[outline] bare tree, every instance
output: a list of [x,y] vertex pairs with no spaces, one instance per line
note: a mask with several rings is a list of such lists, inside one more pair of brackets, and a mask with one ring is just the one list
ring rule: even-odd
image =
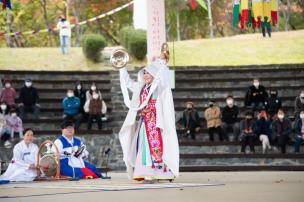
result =
[[12,25],[10,10],[9,8],[6,8],[6,32],[7,34],[5,38],[6,38],[6,43],[7,47],[12,47],[11,37],[10,32],[11,34],[11,25],[12,27],[11,23]]
[[[43,12],[43,16],[47,29],[50,29],[50,24],[48,20],[47,4],[47,0],[40,0],[39,2],[42,8]],[[49,31],[48,34],[48,41],[49,39],[48,45],[51,46],[52,46],[52,31]]]
[[280,10],[282,11],[284,19],[284,30],[287,31],[289,30],[289,22],[291,14],[291,1],[289,0],[281,0],[280,5]]
[[80,5],[81,1],[79,0],[73,0],[75,1],[71,2],[72,11],[75,18],[76,23],[75,26],[75,46],[78,47],[80,46],[81,30],[81,29],[78,23],[80,22]]
[[208,15],[209,32],[210,38],[213,38],[214,36],[213,24],[212,11],[211,4],[212,4],[211,0],[205,0],[207,1]]

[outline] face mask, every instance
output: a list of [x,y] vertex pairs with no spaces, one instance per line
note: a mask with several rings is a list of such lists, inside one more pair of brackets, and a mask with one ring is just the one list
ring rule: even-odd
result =
[[300,114],[300,118],[303,119],[304,119],[304,114]]
[[99,95],[97,94],[93,94],[92,98],[93,96],[93,99],[98,99]]
[[257,89],[259,86],[259,82],[254,82],[253,84]]
[[192,110],[192,107],[190,107],[186,108],[190,111]]
[[12,117],[16,117],[18,115],[16,113],[12,113],[11,115]]
[[11,84],[10,83],[6,83],[5,86],[6,88],[10,88],[11,86]]
[[300,97],[301,102],[303,103],[304,101],[304,94],[301,94]]
[[73,97],[74,95],[74,93],[67,93],[68,98],[69,97]]
[[25,82],[25,86],[27,87],[31,87],[32,86],[32,82]]
[[210,107],[213,107],[215,105],[213,104],[209,104]]
[[4,110],[6,110],[7,109],[7,105],[1,105],[1,109]]
[[226,101],[227,105],[233,105],[233,100],[231,99],[229,99]]
[[279,119],[283,119],[284,117],[284,115],[283,114],[279,114],[278,117]]
[[92,86],[91,89],[93,91],[97,90],[96,89],[96,86]]
[[81,85],[77,85],[77,89],[80,90],[82,89],[82,86]]

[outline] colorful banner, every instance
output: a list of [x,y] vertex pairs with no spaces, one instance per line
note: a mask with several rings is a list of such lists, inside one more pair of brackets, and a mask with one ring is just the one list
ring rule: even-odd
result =
[[10,0],[0,0],[0,3],[2,3],[2,9],[5,10],[7,8],[12,9]]
[[[101,19],[114,14],[128,7],[133,4],[133,1],[130,2],[122,6],[112,10],[100,15],[89,19],[78,23],[78,25],[84,25],[90,22],[97,21],[95,20]],[[50,28],[39,30],[34,30],[22,32],[6,33],[0,32],[0,36],[7,35],[25,35],[32,34],[43,33],[55,31],[59,30],[55,27],[51,28]],[[77,25],[75,24],[71,24],[71,28],[75,27]],[[0,0],[0,1],[4,1],[5,0]]]
[[233,0],[232,23],[233,26],[239,26],[241,30],[242,30],[246,28],[251,27],[254,29],[259,28],[261,27],[261,23],[265,23],[270,26],[270,23],[272,23],[274,27],[278,22],[278,0]]

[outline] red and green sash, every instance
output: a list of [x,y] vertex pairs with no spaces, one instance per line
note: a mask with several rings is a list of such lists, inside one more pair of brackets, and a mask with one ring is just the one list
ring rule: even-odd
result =
[[[146,133],[149,147],[152,160],[152,165],[154,168],[155,164],[158,164],[163,163],[162,159],[163,151],[163,144],[160,130],[156,125],[156,109],[155,105],[156,103],[156,99],[153,99],[151,97],[146,107],[142,110],[142,114],[146,130]],[[149,93],[149,86],[145,86],[142,90],[140,96],[140,103],[143,103],[147,97]]]

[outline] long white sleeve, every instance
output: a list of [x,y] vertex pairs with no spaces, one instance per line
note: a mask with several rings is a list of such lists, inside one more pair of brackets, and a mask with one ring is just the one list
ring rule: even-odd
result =
[[124,68],[126,67],[122,68],[119,70],[120,74],[120,81],[121,85],[125,86],[130,90],[133,92],[134,91],[134,87],[136,84],[136,82],[132,79],[130,77],[128,72],[126,68]]
[[17,165],[25,168],[29,168],[30,164],[25,162],[22,158],[23,158],[23,153],[22,148],[20,144],[19,144],[15,146],[13,150],[13,160],[12,162]]

